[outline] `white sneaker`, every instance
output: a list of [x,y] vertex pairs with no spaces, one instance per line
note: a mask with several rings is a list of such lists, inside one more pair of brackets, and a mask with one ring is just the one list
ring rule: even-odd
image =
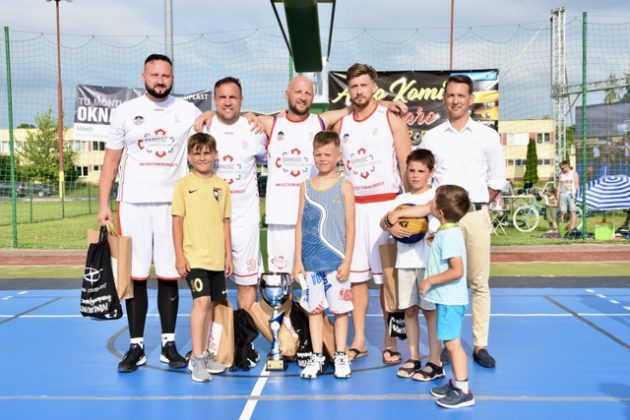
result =
[[347,354],[344,352],[334,352],[334,376],[337,378],[349,378],[351,375],[351,369]]
[[308,379],[315,379],[319,374],[323,373],[325,358],[323,354],[317,354],[313,353],[307,363],[306,367],[302,370],[300,374],[301,378]]
[[202,357],[197,357],[192,354],[189,364],[189,368],[191,371],[192,380],[196,382],[208,382],[212,380],[212,376],[205,367],[204,358]]

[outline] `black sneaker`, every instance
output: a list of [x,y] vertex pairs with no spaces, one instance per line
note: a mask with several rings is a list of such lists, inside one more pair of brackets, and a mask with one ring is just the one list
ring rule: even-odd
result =
[[160,357],[160,361],[164,363],[168,363],[169,368],[175,369],[187,367],[188,363],[186,359],[178,353],[176,346],[174,341],[169,341],[162,347],[162,351]]
[[494,358],[493,358],[485,348],[473,353],[473,360],[478,364],[486,368],[493,368],[496,366],[496,362]]
[[436,403],[440,406],[446,408],[457,408],[468,407],[474,405],[475,401],[472,392],[464,393],[460,388],[452,387],[449,391],[447,395],[443,397],[436,400]]
[[124,356],[122,360],[118,365],[118,371],[122,373],[128,373],[133,372],[140,366],[145,364],[147,360],[143,348],[138,344],[131,344],[128,351]]

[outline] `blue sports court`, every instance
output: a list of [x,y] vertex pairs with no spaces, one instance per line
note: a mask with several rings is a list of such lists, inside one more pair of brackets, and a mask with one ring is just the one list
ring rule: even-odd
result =
[[[255,369],[215,375],[212,383],[193,383],[186,369],[170,370],[159,361],[160,330],[154,289],[149,290],[150,303],[145,340],[148,363],[131,374],[118,374],[116,365],[128,347],[127,323],[125,318],[115,321],[93,321],[79,316],[79,281],[74,279],[75,288],[0,290],[0,323],[2,372],[0,376],[0,419],[131,419],[148,418],[193,419],[211,418],[216,419],[365,419],[419,417],[434,419],[533,419],[537,418],[606,419],[630,419],[630,298],[626,278],[604,284],[614,287],[535,288],[501,287],[492,289],[491,350],[497,361],[496,369],[484,369],[470,361],[470,381],[477,405],[466,409],[449,410],[438,407],[429,394],[430,387],[445,382],[444,378],[430,384],[395,377],[397,366],[384,366],[381,360],[383,325],[376,290],[372,290],[368,319],[368,356],[354,361],[352,378],[345,380],[334,379],[331,371],[315,380],[300,379],[298,366],[292,362],[286,372],[266,374],[261,361]],[[187,289],[180,287],[180,312],[177,331],[177,345],[183,353],[190,349],[189,314],[191,299]],[[270,346],[260,335],[254,343],[264,359]],[[470,320],[467,316],[464,327],[464,346],[471,350]],[[423,363],[428,353],[424,325],[421,325]],[[399,349],[407,359],[406,342],[399,342]],[[3,281],[4,287],[15,286],[18,282]]]

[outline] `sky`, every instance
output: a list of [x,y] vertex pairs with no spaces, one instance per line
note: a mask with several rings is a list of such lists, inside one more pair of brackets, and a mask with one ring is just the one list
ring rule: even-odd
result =
[[[62,0],[60,6],[62,36],[70,43],[73,35],[89,35],[110,37],[123,36],[164,36],[164,0],[76,0],[69,2]],[[423,1],[419,0],[338,0],[336,8],[334,29],[340,37],[345,30],[360,28],[420,28],[437,39],[448,41],[450,22],[450,0]],[[173,0],[173,31],[176,37],[198,34],[259,28],[267,28],[272,31],[279,31],[270,2],[266,0]],[[454,25],[457,33],[471,27],[493,26],[496,34],[501,34],[500,26],[527,25],[537,27],[547,19],[551,10],[563,4],[538,0],[488,0],[481,2],[457,0],[455,4],[455,14]],[[10,27],[13,40],[31,33],[55,34],[55,1],[35,0],[2,0],[0,25]],[[613,19],[630,16],[626,0],[602,0],[595,2],[588,0],[564,0],[568,18],[578,16],[585,11],[591,16]],[[320,24],[326,33],[329,25],[331,6],[324,4],[319,6]],[[277,3],[279,14],[283,15],[282,3]]]

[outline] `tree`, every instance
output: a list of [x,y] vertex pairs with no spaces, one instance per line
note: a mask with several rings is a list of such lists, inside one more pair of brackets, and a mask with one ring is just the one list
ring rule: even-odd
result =
[[621,102],[630,102],[630,72],[624,73],[625,83],[623,94],[620,99]]
[[[36,129],[28,132],[24,142],[18,155],[20,163],[20,172],[24,179],[49,182],[54,181],[58,181],[58,123],[56,119],[52,117],[52,110],[50,109],[46,112],[35,116]],[[74,166],[74,162],[76,158],[76,154],[72,149],[69,142],[64,142],[64,172],[66,181],[74,181],[77,175]]]
[[616,75],[611,73],[608,78],[608,85],[609,87],[605,89],[606,94],[604,98],[604,103],[611,104],[619,101],[619,96],[617,92],[617,84]]
[[536,142],[535,139],[530,139],[528,144],[526,162],[526,166],[525,173],[523,179],[525,186],[532,186],[538,182],[539,178],[537,172],[538,161],[537,156]]

